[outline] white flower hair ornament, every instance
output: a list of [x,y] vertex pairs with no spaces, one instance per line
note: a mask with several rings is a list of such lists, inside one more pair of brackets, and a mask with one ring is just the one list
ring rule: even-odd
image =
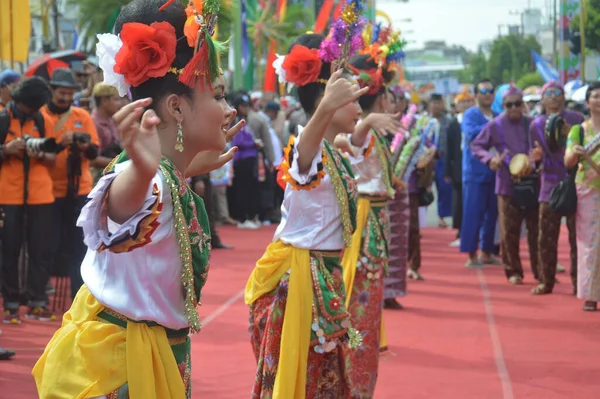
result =
[[122,97],[128,94],[130,86],[125,81],[124,75],[119,74],[114,71],[116,56],[123,44],[120,38],[113,34],[98,34],[97,36],[98,42],[96,48],[96,54],[98,57],[99,66],[103,71],[104,79],[104,83],[116,87],[119,94]]
[[286,72],[284,68],[283,69],[283,65],[285,58],[286,57],[281,55],[277,54],[276,55],[276,59],[274,60],[272,65],[278,77],[280,83],[283,83],[287,88],[288,94],[294,86],[294,84],[287,81],[286,78]]

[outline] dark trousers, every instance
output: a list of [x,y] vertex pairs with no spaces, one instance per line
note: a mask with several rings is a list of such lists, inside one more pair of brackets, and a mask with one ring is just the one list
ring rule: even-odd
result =
[[255,219],[258,213],[258,203],[259,187],[257,177],[257,158],[246,158],[234,162],[233,197],[234,195],[235,209],[234,216],[241,222]]
[[[550,208],[549,204],[542,202],[539,208],[539,239],[538,243],[539,257],[539,274],[541,282],[553,288],[555,283],[555,279],[557,264],[557,248],[560,231],[562,216]],[[570,272],[573,288],[577,286],[577,245],[575,223],[575,214],[567,216],[567,225],[569,237],[570,251]]]
[[211,244],[214,246],[220,244],[221,242],[215,226],[215,213],[213,199],[213,187],[209,175],[203,175],[200,179],[204,184],[204,192],[202,196],[207,214],[208,215],[211,238]]
[[23,205],[2,205],[5,215],[2,237],[2,290],[4,301],[4,308],[10,310],[18,309],[20,302],[19,260],[24,243],[26,239],[28,264],[26,266],[26,290],[30,307],[45,306],[47,302],[47,297],[45,292],[49,277],[52,256],[53,210],[53,204],[46,204],[42,205],[27,205],[26,209]]
[[419,213],[419,194],[409,194],[409,200],[410,216],[409,220],[408,255],[409,265],[410,269],[417,271],[421,268],[421,253],[420,236]]
[[460,238],[460,234],[462,222],[462,210],[463,206],[462,201],[462,182],[452,183],[452,213],[453,223],[452,225],[453,229],[458,230],[458,238]]
[[534,208],[524,210],[513,205],[512,197],[498,195],[498,204],[502,259],[505,266],[505,274],[507,278],[514,276],[523,277],[523,269],[520,257],[520,243],[522,223],[525,221],[527,232],[527,236],[532,272],[535,278],[539,280],[538,227],[539,211],[537,206]]
[[76,226],[76,222],[87,199],[87,195],[83,195],[73,198],[56,198],[54,206],[54,247],[55,251],[53,259],[53,266],[51,270],[52,275],[60,277],[68,276],[70,278],[71,298],[73,299],[83,284],[81,273],[81,264],[86,254],[87,248],[83,241],[83,230]]

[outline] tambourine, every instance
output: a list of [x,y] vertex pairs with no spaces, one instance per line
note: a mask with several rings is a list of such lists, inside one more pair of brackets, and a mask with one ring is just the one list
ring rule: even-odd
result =
[[547,144],[550,151],[555,152],[562,148],[566,147],[567,136],[570,126],[566,123],[561,114],[555,113],[549,116],[546,122],[544,131]]
[[509,166],[509,170],[511,174],[515,177],[522,177],[526,176],[530,174],[532,169],[531,160],[527,154],[516,154],[511,160]]

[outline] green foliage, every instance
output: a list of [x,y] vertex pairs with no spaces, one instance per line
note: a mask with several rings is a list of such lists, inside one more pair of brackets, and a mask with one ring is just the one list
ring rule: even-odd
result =
[[[586,0],[586,19],[584,28],[586,49],[593,50],[600,52],[600,0]],[[580,25],[579,18],[575,18],[572,22],[574,30],[578,30]]]
[[543,86],[545,82],[541,75],[537,72],[531,72],[523,75],[516,83],[517,87],[521,89],[525,89],[531,86]]
[[[96,35],[103,33],[111,33],[116,17],[123,6],[132,1],[130,0],[102,0],[101,5],[98,0],[68,0],[70,5],[79,7],[78,20],[78,24],[81,30],[87,29],[86,34],[80,39],[84,41],[84,49],[95,50],[94,44],[96,40]],[[222,2],[219,17],[219,35],[218,39],[224,41],[228,39],[231,35],[232,11],[230,2]],[[183,4],[187,4],[188,0],[180,0]]]
[[531,57],[531,50],[541,52],[541,46],[533,36],[525,38],[515,35],[511,35],[495,39],[492,43],[489,49],[490,55],[486,58],[481,47],[477,53],[471,53],[466,57],[468,64],[467,68],[456,75],[461,83],[471,83],[479,80],[485,77],[490,78],[495,84],[499,84],[518,80],[523,76],[531,72],[534,67]]

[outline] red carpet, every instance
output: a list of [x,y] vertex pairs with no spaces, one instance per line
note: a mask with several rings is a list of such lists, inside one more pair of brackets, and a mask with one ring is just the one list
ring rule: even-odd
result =
[[[509,399],[513,398],[560,399],[592,399],[600,397],[599,361],[600,357],[600,313],[581,312],[582,303],[573,297],[568,275],[563,275],[553,295],[534,297],[529,292],[533,285],[531,273],[527,272],[524,287],[514,287],[507,284],[500,267],[489,267],[482,272],[465,269],[463,257],[446,245],[453,239],[450,232],[434,228],[423,230],[423,275],[427,281],[410,283],[408,296],[402,300],[406,310],[385,312],[390,350],[382,359],[376,399],[408,399],[431,398],[454,399]],[[204,320],[204,330],[193,338],[194,398],[237,399],[249,397],[255,365],[249,342],[247,309],[243,302],[242,291],[249,272],[271,238],[273,227],[256,231],[240,231],[234,228],[220,228],[226,242],[236,246],[232,251],[214,251],[209,281],[205,289],[201,314]],[[31,368],[58,324],[24,322],[20,327],[4,326],[0,345],[17,350],[16,360],[0,363],[0,399],[31,399],[36,397],[34,382],[30,376]],[[561,239],[560,262],[567,266],[567,247]]]

